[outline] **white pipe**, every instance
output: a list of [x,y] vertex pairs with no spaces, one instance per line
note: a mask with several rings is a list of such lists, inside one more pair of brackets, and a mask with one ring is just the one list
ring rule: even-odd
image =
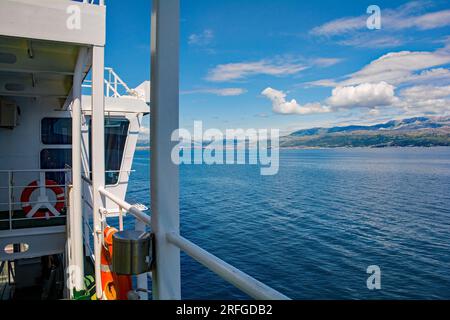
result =
[[93,204],[94,253],[95,259],[95,268],[96,290],[97,299],[103,299],[103,292],[101,280],[101,269],[100,264],[103,239],[103,228],[100,213],[100,209],[106,206],[104,197],[100,194],[99,189],[105,185],[105,154],[104,107],[104,47],[93,46],[92,73],[92,129],[92,141],[91,145],[92,163]]
[[194,259],[221,277],[253,298],[260,300],[290,300],[288,297],[282,294],[250,276],[208,252],[179,235],[174,233],[167,234],[167,238],[170,242],[178,247]]
[[80,48],[73,78],[73,82],[72,125],[72,207],[70,208],[71,220],[71,231],[73,252],[73,264],[78,269],[74,281],[75,289],[79,291],[84,289],[84,266],[83,243],[83,229],[82,206],[82,183],[81,138],[81,119],[82,111],[81,100],[82,96],[81,87],[83,79],[83,72],[87,57],[87,48]]
[[147,215],[135,207],[111,193],[105,190],[104,187],[100,187],[102,188],[99,188],[99,192],[103,195],[108,198],[115,203],[121,208],[122,208],[135,217],[139,220],[148,225],[151,226],[151,220],[150,216]]
[[151,24],[151,114],[151,184],[152,228],[156,238],[156,266],[153,275],[153,299],[158,300],[181,300],[180,259],[180,249],[168,242],[166,234],[170,232],[179,233],[179,167],[173,163],[171,157],[172,151],[176,144],[171,138],[173,132],[179,128],[179,32],[180,4],[179,0],[154,0],[153,4]]

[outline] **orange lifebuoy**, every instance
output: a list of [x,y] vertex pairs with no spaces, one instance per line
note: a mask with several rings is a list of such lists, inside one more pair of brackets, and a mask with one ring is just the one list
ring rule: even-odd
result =
[[[63,188],[59,186],[55,181],[51,180],[45,180],[45,188],[53,191],[56,197],[56,202],[54,207],[57,212],[61,213],[64,208],[65,204],[65,192]],[[27,186],[22,192],[21,197],[22,208],[27,217],[33,208],[33,207],[30,203],[30,199],[32,194],[35,190],[39,189],[38,181],[34,181]],[[51,216],[55,216],[55,214],[49,210],[41,208],[34,213],[31,217],[40,218]]]
[[111,267],[112,263],[113,243],[112,239],[114,234],[118,232],[118,230],[112,227],[107,226],[104,231],[104,245],[102,249],[101,258],[101,278],[103,291],[107,300],[127,300],[128,292],[132,290],[132,286],[131,277],[129,276],[118,275],[112,272]]

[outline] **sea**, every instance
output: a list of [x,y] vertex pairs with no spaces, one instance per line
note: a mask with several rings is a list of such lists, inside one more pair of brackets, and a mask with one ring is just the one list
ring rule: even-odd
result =
[[[294,299],[450,299],[450,148],[420,148],[280,150],[280,170],[275,176],[261,176],[259,165],[184,165],[180,167],[180,180],[181,232],[184,237],[252,276]],[[183,253],[181,259],[182,299],[247,299],[247,296]],[[141,150],[136,152],[127,198],[130,203],[143,203],[150,207],[150,151]],[[379,289],[366,285],[374,266],[378,271]],[[125,223],[133,224],[129,216]]]

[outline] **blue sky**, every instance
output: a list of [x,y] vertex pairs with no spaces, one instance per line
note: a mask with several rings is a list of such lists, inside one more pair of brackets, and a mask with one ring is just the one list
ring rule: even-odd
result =
[[[437,116],[448,115],[450,111],[450,8],[448,1],[370,1],[220,0],[181,0],[181,71],[180,122],[182,127],[191,128],[194,120],[203,120],[205,127],[224,128],[279,128],[283,133],[302,128],[359,123],[372,123],[394,118],[401,118],[424,114]],[[151,0],[134,0],[132,6],[126,1],[108,1],[106,65],[114,67],[129,85],[134,87],[149,78],[149,45]],[[367,9],[373,3],[381,8],[381,30],[368,30],[366,23],[368,18]]]

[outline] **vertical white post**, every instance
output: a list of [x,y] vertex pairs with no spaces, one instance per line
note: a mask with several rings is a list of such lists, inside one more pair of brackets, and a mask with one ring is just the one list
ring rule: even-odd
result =
[[173,131],[179,128],[179,23],[180,5],[179,0],[153,0],[151,31],[151,149],[151,193],[152,215],[152,229],[156,237],[156,269],[153,273],[153,297],[157,300],[181,300],[180,267],[180,250],[166,239],[166,234],[172,232],[179,233],[179,168],[172,162],[171,153],[177,142],[170,141]]
[[[90,209],[90,208],[83,200],[83,223],[85,252],[85,256],[88,257],[92,255],[92,252],[90,252],[90,243],[89,245],[90,238],[89,219],[89,215],[88,213]],[[87,188],[83,190],[88,190]]]
[[96,285],[96,293],[98,299],[102,299],[103,293],[101,281],[101,276],[100,261],[103,238],[103,228],[99,209],[105,207],[105,198],[99,193],[99,189],[105,185],[105,150],[104,127],[104,47],[94,46],[93,50],[92,75],[92,139],[91,143],[93,195],[93,218],[94,240],[95,271]]
[[83,243],[83,229],[82,206],[82,183],[81,136],[81,104],[83,72],[87,56],[87,48],[80,48],[74,74],[73,81],[72,124],[72,192],[70,214],[71,214],[70,225],[71,230],[72,256],[73,260],[72,262],[78,271],[74,280],[75,290],[80,291],[84,289],[84,266]]
[[123,208],[121,207],[119,207],[119,231],[123,231],[124,230],[123,217]]
[[[114,78],[114,97],[116,97],[117,99],[118,95],[118,80],[117,75],[114,74],[113,76]],[[112,69],[110,71],[112,74]]]
[[13,175],[12,171],[8,171],[8,189],[9,215],[9,229],[12,230],[12,226],[13,208],[13,204],[12,206],[13,200]]
[[108,69],[108,82],[106,84],[106,97],[110,97],[110,91],[111,77],[111,73]]
[[[46,198],[46,172],[42,171],[39,174],[39,185],[40,189],[39,190],[40,194],[40,198],[42,199]],[[39,202],[44,201],[38,199]],[[39,204],[42,206],[42,203]]]

